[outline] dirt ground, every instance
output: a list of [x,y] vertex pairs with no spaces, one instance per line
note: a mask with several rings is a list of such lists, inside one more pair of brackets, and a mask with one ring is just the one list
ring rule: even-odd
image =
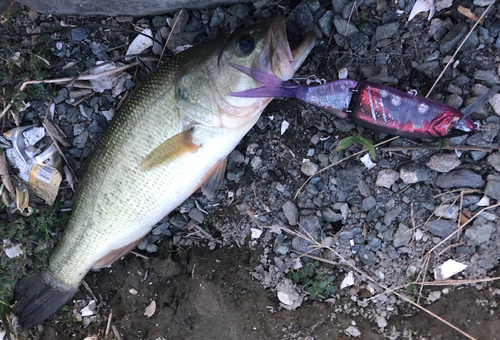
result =
[[[263,288],[260,283],[252,279],[251,272],[258,263],[261,249],[225,247],[212,251],[205,248],[191,248],[185,252],[175,254],[173,259],[168,258],[169,252],[163,245],[157,254],[147,260],[131,255],[107,269],[89,274],[85,279],[95,295],[104,302],[98,313],[102,318],[107,318],[109,311],[113,310],[113,322],[124,339],[189,339],[193,340],[272,339],[346,339],[343,329],[355,324],[362,334],[362,339],[387,339],[379,333],[376,324],[363,318],[335,312],[336,306],[318,302],[308,302],[293,312],[282,309],[275,294]],[[498,313],[490,314],[490,309],[480,303],[493,299],[489,288],[482,291],[467,287],[453,292],[429,306],[429,310],[457,326],[477,339],[497,339],[494,334],[500,334],[500,325]],[[409,330],[414,339],[465,339],[465,337],[429,315],[411,308],[405,308],[404,313],[391,320],[390,326],[394,335]],[[86,330],[73,321],[64,321],[65,313],[60,311],[46,326],[42,339],[84,339],[91,335],[98,335],[99,339],[103,337],[105,322],[90,325]],[[156,313],[149,318],[142,314],[153,299],[156,303]],[[75,298],[89,301],[93,297],[82,288]],[[136,289],[137,295],[130,294],[130,289]],[[500,289],[496,282],[490,288]]]

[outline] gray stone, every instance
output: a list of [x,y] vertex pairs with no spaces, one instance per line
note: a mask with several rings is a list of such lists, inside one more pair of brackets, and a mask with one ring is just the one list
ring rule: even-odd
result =
[[472,158],[474,161],[478,161],[484,158],[489,153],[485,151],[471,151],[470,153]]
[[492,269],[494,266],[494,264],[490,261],[486,259],[483,258],[478,261],[478,265],[485,269]]
[[189,212],[189,217],[194,220],[200,224],[202,224],[204,221],[204,215],[200,210],[196,208],[192,208]]
[[445,54],[449,53],[456,48],[459,42],[461,42],[469,30],[467,22],[459,22],[458,24],[454,25],[451,29],[443,38],[440,42],[440,49],[441,53]]
[[163,235],[169,237],[173,234],[168,229],[170,225],[168,222],[165,222],[161,224],[153,229],[152,232],[153,235]]
[[381,186],[390,189],[393,184],[399,179],[399,173],[391,169],[385,169],[378,172],[376,183],[377,186]]
[[88,131],[85,130],[73,140],[73,145],[77,148],[82,149],[84,148],[89,135]]
[[442,238],[446,238],[457,230],[457,223],[452,221],[443,219],[438,219],[440,220],[434,220],[427,223],[426,225],[429,231],[432,235],[437,236]]
[[405,184],[410,184],[420,182],[427,180],[429,176],[429,172],[428,168],[424,165],[419,163],[409,163],[402,166],[400,170],[400,177]]
[[369,250],[364,247],[360,247],[360,248],[358,251],[358,257],[363,264],[366,265],[371,265],[375,264],[376,260],[375,253]]
[[312,238],[315,241],[319,242],[323,239],[324,235],[320,225],[320,221],[318,217],[314,216],[309,216],[305,217],[301,217],[300,219],[298,232],[304,235],[304,237],[299,236],[295,236],[292,240],[292,248],[300,252],[308,253],[312,255],[316,255],[319,254],[319,249],[316,249],[315,243],[308,240]]
[[496,169],[494,170],[500,171],[500,152],[497,151],[489,155],[487,159],[488,163]]
[[435,183],[438,187],[447,189],[448,188],[459,187],[480,188],[484,186],[485,182],[481,176],[470,170],[466,169],[460,170],[454,170],[444,174],[438,176]]
[[384,217],[384,222],[386,225],[390,225],[400,213],[402,209],[400,206],[397,206],[386,212],[385,216]]
[[434,71],[438,70],[440,66],[439,62],[437,61],[433,61],[429,62],[426,62],[419,66],[419,70],[425,74],[428,75],[432,75]]
[[332,11],[327,11],[320,19],[319,21],[319,25],[322,32],[324,33],[326,37],[330,37],[331,33],[332,33],[333,23],[334,14]]
[[152,19],[152,23],[153,27],[158,28],[166,25],[167,23],[167,17],[165,16],[156,16]]
[[360,227],[356,227],[349,230],[343,231],[340,232],[340,238],[344,240],[349,240],[354,238],[354,236],[362,233],[362,228]]
[[337,33],[343,36],[348,37],[360,31],[358,29],[352,22],[349,22],[339,16],[336,16],[333,21],[333,23],[336,29]]
[[348,2],[348,0],[332,0],[332,5],[334,9],[335,13],[340,14],[342,13],[343,9]]
[[359,32],[352,34],[350,37],[350,44],[353,51],[355,51],[359,49],[368,38],[365,34],[361,32]]
[[399,228],[398,228],[393,237],[394,237],[393,243],[395,248],[398,248],[402,246],[406,246],[410,242],[412,237],[412,233],[410,229],[405,225],[404,224],[400,224]]
[[169,12],[173,12],[182,9],[194,9],[209,8],[218,5],[227,5],[244,2],[249,2],[251,1],[239,0],[171,0],[167,1],[161,0],[103,0],[98,2],[90,0],[21,0],[20,3],[29,7],[40,13],[46,14],[57,15],[99,16],[104,16],[108,17],[115,16],[133,16],[140,17],[163,14]]
[[446,173],[454,169],[460,165],[460,161],[455,153],[449,153],[447,154],[440,154],[432,156],[426,164],[430,169],[443,173]]
[[449,92],[453,94],[462,95],[462,89],[456,85],[452,83],[449,83],[447,90]]
[[391,23],[377,27],[376,32],[376,40],[379,41],[385,39],[389,39],[393,37],[398,32],[399,28],[399,23],[397,22],[393,22],[395,23]]
[[94,120],[88,127],[88,131],[91,133],[102,133],[103,131],[103,130],[99,125],[97,121],[98,120]]
[[313,23],[313,17],[308,5],[304,3],[301,3],[293,9],[287,17],[286,22],[287,30],[293,35],[297,35],[299,34]]
[[158,249],[158,247],[154,244],[148,244],[145,249],[148,253],[153,253],[157,251]]
[[224,21],[225,17],[224,11],[221,7],[217,7],[214,11],[209,25],[211,26],[209,27],[213,27],[221,25]]
[[74,41],[81,41],[87,38],[88,36],[87,30],[84,28],[76,28],[71,30],[71,39]]
[[489,102],[492,107],[494,111],[497,115],[500,115],[500,94],[496,94]]
[[476,219],[473,226],[465,231],[465,236],[469,238],[475,245],[478,245],[487,242],[490,238],[495,228],[495,224],[490,222],[476,223],[480,221]]
[[236,16],[241,19],[243,19],[247,17],[251,10],[249,6],[245,4],[235,4],[237,5],[233,5],[228,8],[229,13]]
[[455,205],[443,204],[442,203],[434,212],[435,217],[440,217],[451,220],[456,220],[458,216],[459,211],[459,207]]
[[363,176],[362,171],[365,169],[364,166],[352,166],[337,171],[337,176],[336,176],[338,184],[338,188],[347,192],[350,192],[355,189],[359,181]]
[[257,156],[254,156],[250,162],[250,164],[254,170],[258,170],[262,165],[262,161],[261,157]]
[[497,75],[495,70],[476,70],[473,75],[474,79],[483,81],[488,85],[493,86],[499,84],[500,84],[500,77]]
[[375,319],[375,323],[376,322],[378,327],[381,328],[385,328],[387,325],[388,324],[385,318],[381,316],[377,316]]
[[362,179],[358,181],[358,188],[360,192],[360,193],[363,197],[367,197],[372,196],[372,194],[369,186],[368,185],[365,180]]
[[77,124],[73,125],[73,135],[76,136],[80,135],[84,130],[86,126],[86,124],[84,123],[79,123],[81,124]]
[[328,223],[332,223],[337,222],[342,220],[343,218],[341,214],[337,213],[332,210],[328,208],[322,211],[322,213],[323,219]]
[[370,196],[366,198],[362,201],[362,208],[364,211],[368,211],[372,209],[376,204],[377,202],[375,198],[376,197]]
[[388,254],[391,259],[395,260],[399,258],[399,254],[394,247],[390,246],[389,245],[386,249],[387,254]]
[[237,168],[230,171],[228,171],[226,175],[226,177],[229,181],[233,181],[237,183],[238,183],[245,173],[245,169],[243,168]]
[[301,169],[302,172],[308,176],[312,176],[313,175],[318,171],[319,167],[317,164],[309,161],[306,161],[306,162],[302,164]]
[[298,225],[297,224],[299,215],[298,210],[296,206],[293,202],[289,201],[287,201],[282,207],[283,212],[288,221],[288,223],[292,226]]
[[486,186],[485,193],[485,194],[491,198],[498,200],[500,200],[500,181],[495,179],[490,180],[489,178]]
[[375,252],[376,252],[381,249],[382,240],[376,237],[374,237],[368,241],[368,245],[370,249],[371,250]]
[[92,51],[95,55],[98,55],[103,52],[107,50],[107,46],[98,42],[92,41],[90,45],[90,47]]
[[453,95],[448,96],[446,101],[446,105],[447,104],[457,109],[461,107],[464,101],[462,97],[460,95],[456,94],[451,94]]
[[312,13],[315,13],[321,6],[321,5],[318,0],[308,0],[304,1],[306,2],[310,9]]

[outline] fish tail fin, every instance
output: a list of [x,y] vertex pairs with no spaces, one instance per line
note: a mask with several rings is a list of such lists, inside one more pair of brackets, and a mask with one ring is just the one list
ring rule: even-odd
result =
[[78,287],[69,288],[65,287],[61,284],[49,274],[45,272],[39,272],[22,279],[16,286],[14,290],[14,297],[16,302],[12,311],[19,316],[19,323],[23,329],[29,329],[41,323],[57,311],[70,300],[78,290]]
[[296,97],[299,85],[289,81],[284,81],[272,74],[249,68],[243,66],[230,63],[229,65],[244,73],[258,81],[264,86],[257,88],[244,91],[230,93],[229,95],[236,97],[252,98],[263,97]]

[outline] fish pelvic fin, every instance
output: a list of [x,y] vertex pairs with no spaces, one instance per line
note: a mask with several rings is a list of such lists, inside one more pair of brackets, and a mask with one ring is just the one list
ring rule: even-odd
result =
[[61,284],[49,274],[45,272],[40,272],[29,275],[31,276],[24,278],[16,284],[14,291],[14,297],[16,302],[13,308],[13,312],[19,316],[19,323],[23,329],[29,329],[41,323],[56,312],[72,298],[78,290],[78,287],[66,287]]
[[145,156],[140,164],[140,168],[147,171],[155,168],[162,164],[173,160],[185,153],[196,151],[200,146],[192,142],[192,137],[193,129],[190,129],[173,136],[155,148],[152,152]]
[[141,237],[141,238],[126,245],[120,248],[113,250],[105,256],[98,261],[93,267],[93,269],[98,269],[103,268],[109,266],[113,263],[119,259],[124,256],[137,246],[144,238],[145,237]]
[[201,185],[202,193],[209,199],[213,199],[218,193],[223,184],[224,178],[227,162],[227,157],[218,161],[207,175],[201,182],[205,182]]

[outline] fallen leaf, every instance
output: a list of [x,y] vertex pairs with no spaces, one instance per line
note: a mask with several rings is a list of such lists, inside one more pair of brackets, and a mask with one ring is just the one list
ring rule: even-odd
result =
[[71,188],[73,192],[75,191],[74,187],[75,185],[78,181],[75,175],[71,169],[66,165],[63,168],[65,175],[65,179],[68,184]]
[[150,317],[155,313],[156,309],[156,303],[154,299],[153,301],[151,301],[150,305],[145,308],[144,313],[145,316]]
[[[463,14],[465,16],[475,22],[477,22],[479,18],[475,15],[473,14],[469,8],[464,7],[461,5],[459,5],[457,9],[459,13]],[[479,24],[482,24],[483,22],[482,18],[479,22]]]

